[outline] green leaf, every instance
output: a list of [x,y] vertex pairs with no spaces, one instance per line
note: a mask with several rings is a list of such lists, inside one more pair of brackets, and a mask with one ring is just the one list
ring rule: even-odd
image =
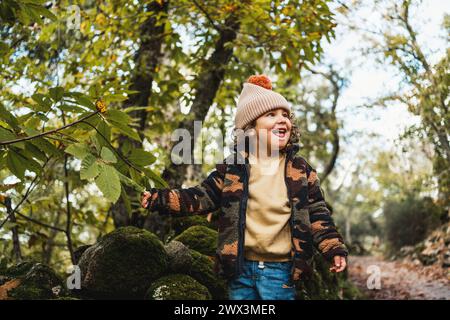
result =
[[134,147],[129,139],[125,139],[122,145],[121,151],[123,152],[121,153],[127,157],[128,155]]
[[99,149],[100,151],[102,147],[109,147],[109,143],[111,142],[111,130],[108,124],[104,121],[100,121],[96,127],[97,131],[96,133],[96,137],[98,144]]
[[47,0],[22,0],[23,3],[29,3],[34,4],[41,5],[47,2]]
[[123,90],[123,92],[127,93],[129,95],[139,93],[141,92],[137,90]]
[[24,174],[27,167],[27,159],[23,156],[12,149],[9,149],[7,156],[7,164],[8,168],[11,172],[13,174],[18,178],[21,180],[24,180]]
[[43,121],[46,122],[50,121],[49,120],[49,119],[44,113],[40,112],[35,112],[36,117],[37,117]]
[[6,54],[9,50],[10,49],[8,45],[6,43],[2,42],[0,42],[0,55],[2,56]]
[[142,168],[142,170],[146,176],[154,182],[157,188],[167,188],[170,186],[165,181],[151,170],[152,169],[146,168]]
[[130,178],[126,176],[119,172],[118,173],[119,177],[122,182],[127,185],[133,188],[137,191],[141,193],[141,192],[145,191],[146,187],[142,186]]
[[132,167],[128,167],[129,174],[131,179],[135,181],[141,181],[139,180],[143,178],[142,177],[140,173],[134,168]]
[[88,108],[92,110],[96,111],[96,108],[94,103],[90,97],[82,93],[78,92],[67,92],[63,94],[66,97],[70,97],[74,99],[74,103]]
[[31,118],[34,114],[34,112],[30,112],[21,116],[18,116],[17,119],[18,124],[20,124],[24,123]]
[[314,54],[312,49],[311,48],[309,44],[306,44],[304,47],[305,55],[307,60],[312,61],[313,61]]
[[124,109],[123,108],[123,112],[129,113],[129,112],[137,110],[155,111],[159,108],[155,107],[149,106],[138,107],[140,106],[137,106],[133,107],[128,107]]
[[33,144],[32,143],[33,138],[32,140],[25,141],[25,150],[26,150],[31,153],[33,157],[43,162],[47,161],[47,159],[46,154]]
[[31,98],[39,105],[35,106],[30,106],[31,109],[38,111],[46,112],[49,111],[53,103],[51,99],[47,96],[43,94],[36,93],[31,96]]
[[[88,131],[95,130],[94,128],[96,127],[101,119],[99,116],[92,116],[87,119],[83,120],[84,121],[79,123],[76,125],[80,128],[82,128],[88,130]],[[93,113],[90,111],[84,113],[79,115],[77,119],[79,120],[80,119]],[[86,124],[89,123],[90,125]]]
[[128,195],[127,194],[123,186],[121,186],[121,196],[125,205],[125,206],[128,216],[131,216],[132,213],[131,202]]
[[78,113],[82,113],[87,111],[87,110],[81,107],[72,105],[63,104],[58,107],[59,109],[65,112]]
[[28,4],[29,7],[33,9],[36,14],[41,15],[45,17],[51,19],[49,20],[56,21],[57,19],[57,18],[51,11],[40,5],[36,4]]
[[1,118],[11,126],[12,128],[17,129],[19,124],[19,123],[15,116],[10,112],[1,104],[0,105],[0,118]]
[[64,89],[61,87],[53,87],[55,88],[50,88],[49,91],[50,97],[56,102],[61,100],[64,94]]
[[101,152],[101,158],[106,161],[112,163],[117,163],[117,159],[113,153],[110,149],[106,147],[102,147]]
[[37,11],[35,11],[33,7],[31,5],[24,3],[21,6],[21,8],[24,14],[25,14],[29,17],[31,21],[36,22],[40,24],[42,23],[40,16]]
[[104,101],[108,103],[113,102],[119,101],[124,101],[128,99],[128,97],[122,94],[111,94],[103,97]]
[[0,141],[4,141],[16,139],[17,138],[15,134],[14,134],[10,131],[2,127],[0,127]]
[[90,152],[89,147],[82,143],[74,143],[67,147],[64,151],[74,156],[79,159],[84,159],[84,157],[91,153]]
[[141,149],[133,149],[130,156],[128,158],[129,161],[139,166],[144,167],[151,164],[155,162],[156,160],[155,156],[151,153]]
[[31,139],[30,142],[43,152],[48,155],[55,156],[60,156],[64,153],[60,150],[59,150],[51,143],[44,138],[42,137],[38,137],[40,138]]
[[35,156],[29,151],[25,149],[21,150],[17,150],[17,153],[24,157],[26,159],[27,163],[26,169],[27,169],[36,173],[39,173],[42,169],[42,168],[41,164],[34,160]]
[[16,3],[19,5],[19,9],[16,11],[17,17],[19,20],[23,25],[27,25],[30,23],[30,19],[28,15],[26,13],[24,9],[24,5],[19,2],[20,3]]
[[95,180],[96,184],[105,197],[109,200],[114,203],[117,201],[120,196],[121,192],[121,186],[120,181],[117,170],[113,167],[109,165],[105,164],[100,164],[100,173]]
[[[8,141],[17,139],[18,137],[10,131],[2,127],[0,127],[0,141]],[[22,149],[26,148],[25,147],[25,145],[23,141],[21,141],[19,142],[9,144]]]
[[142,142],[140,137],[138,133],[133,129],[127,125],[120,123],[115,121],[109,120],[112,126],[116,128],[122,133],[137,141]]
[[114,121],[120,123],[124,124],[128,124],[132,122],[132,118],[127,114],[124,112],[118,110],[110,109],[104,115],[106,119]]
[[100,172],[99,165],[98,165],[96,157],[91,154],[87,154],[82,161],[81,166],[80,174],[80,178],[83,180],[93,179],[93,178],[97,177]]

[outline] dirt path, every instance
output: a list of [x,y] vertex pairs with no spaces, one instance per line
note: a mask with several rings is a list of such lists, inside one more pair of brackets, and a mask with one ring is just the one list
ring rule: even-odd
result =
[[[349,277],[368,298],[377,300],[392,299],[396,300],[401,299],[423,299],[430,300],[441,299],[450,300],[450,271],[435,266],[425,267],[406,260],[400,261],[386,261],[379,257],[371,256],[351,256],[349,259]],[[378,283],[376,280],[376,274],[380,275]],[[380,288],[376,290],[377,284],[380,284]],[[370,290],[367,284],[375,289]]]

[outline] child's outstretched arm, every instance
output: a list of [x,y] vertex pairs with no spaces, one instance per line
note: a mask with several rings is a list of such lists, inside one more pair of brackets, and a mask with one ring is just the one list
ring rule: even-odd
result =
[[323,193],[320,187],[320,182],[315,169],[308,165],[307,176],[308,174],[308,206],[311,224],[312,235],[314,244],[326,259],[335,265],[329,270],[332,271],[339,272],[345,269],[346,264],[345,257],[349,254],[341,235],[337,230],[331,215],[331,213],[326,204]]
[[172,189],[168,188],[162,189],[157,189],[153,188],[149,191],[144,192],[141,199],[141,206],[151,211],[157,211],[161,214],[187,215],[194,214],[205,214],[220,208],[221,195],[226,166],[225,164],[217,164],[215,170],[200,184],[196,186],[188,188]]

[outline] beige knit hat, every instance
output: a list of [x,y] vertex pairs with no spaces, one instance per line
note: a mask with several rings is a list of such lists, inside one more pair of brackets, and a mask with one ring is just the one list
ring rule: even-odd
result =
[[265,75],[254,75],[249,77],[246,83],[244,83],[243,88],[238,101],[235,119],[235,129],[242,129],[260,116],[267,112],[281,107],[290,112],[291,110],[287,100],[279,93],[272,91],[272,87],[270,79]]

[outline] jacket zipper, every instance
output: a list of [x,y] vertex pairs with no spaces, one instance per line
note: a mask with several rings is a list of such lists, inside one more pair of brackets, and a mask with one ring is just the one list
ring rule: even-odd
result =
[[246,209],[248,197],[248,171],[247,164],[244,164],[244,192],[240,206],[239,225],[239,237],[238,256],[237,271],[237,275],[240,275],[243,270],[244,258],[244,253],[243,255],[245,240],[245,233],[246,213]]

